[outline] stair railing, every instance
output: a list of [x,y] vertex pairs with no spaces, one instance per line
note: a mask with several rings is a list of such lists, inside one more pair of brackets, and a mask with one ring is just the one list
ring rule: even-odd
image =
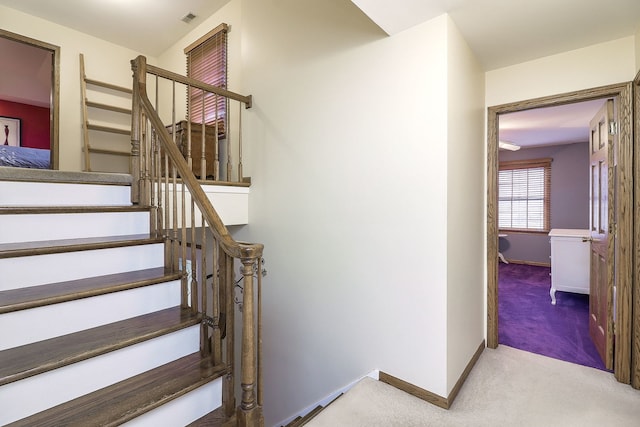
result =
[[[263,245],[238,242],[233,239],[204,192],[189,163],[176,144],[176,84],[195,88],[242,103],[249,109],[252,97],[240,95],[146,64],[146,57],[140,56],[133,60],[132,145],[131,167],[134,183],[132,194],[133,203],[151,207],[151,231],[165,238],[165,264],[171,271],[183,271],[182,292],[182,306],[201,314],[201,353],[210,356],[212,365],[228,367],[223,389],[223,408],[229,423],[239,426],[262,426],[264,422],[262,414],[261,332],[261,286]],[[234,308],[240,294],[242,299],[241,364],[241,403],[236,409],[234,386]],[[163,123],[157,111],[166,110],[159,102],[170,97],[171,124]],[[149,99],[147,91],[147,81],[155,79],[155,107]],[[159,78],[168,83],[170,95],[161,94]],[[236,281],[233,270],[237,260],[242,277]]]

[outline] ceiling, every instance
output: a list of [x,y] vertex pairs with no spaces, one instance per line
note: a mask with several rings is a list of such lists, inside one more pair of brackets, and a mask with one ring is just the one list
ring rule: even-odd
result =
[[[634,34],[640,23],[640,0],[518,0],[393,0],[351,0],[378,25],[391,35],[445,13],[449,14],[485,69],[489,70]],[[0,0],[0,4],[130,48],[150,56],[157,56],[231,0],[66,0],[62,1],[40,0]],[[181,19],[190,12],[197,16],[190,24],[184,23]]]
[[[445,13],[449,14],[486,71],[635,34],[640,24],[640,0],[558,0],[393,0],[350,0],[387,33],[392,35]],[[40,0],[0,0],[0,4],[80,31],[151,56],[159,55],[231,0],[66,0],[62,1]],[[595,113],[593,104],[574,104],[555,110],[534,110],[501,117],[501,136],[525,147],[547,143],[573,142],[577,139],[588,137],[588,121]],[[192,12],[196,17],[189,25],[180,19]]]
[[447,12],[485,69],[490,70],[599,43],[633,35],[640,26],[640,0],[537,0],[393,0],[351,0],[388,34],[394,34]]
[[501,141],[512,143],[524,148],[531,148],[550,145],[570,144],[589,141],[589,123],[604,103],[604,99],[595,100],[544,108],[534,109],[499,115],[499,137]]
[[[150,56],[157,56],[163,52],[231,0],[60,0],[56,1],[46,0],[0,0],[0,4],[47,20],[131,49]],[[190,13],[197,16],[189,23],[185,23],[181,19]]]

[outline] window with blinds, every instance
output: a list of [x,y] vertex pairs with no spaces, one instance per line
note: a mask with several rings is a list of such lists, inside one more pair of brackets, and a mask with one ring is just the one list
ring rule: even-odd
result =
[[498,224],[500,229],[519,231],[531,231],[548,232],[550,228],[550,189],[551,159],[536,159],[523,161],[501,162],[499,167],[498,186]]
[[[187,76],[221,88],[227,89],[227,38],[228,28],[227,24],[222,24],[184,49],[186,56]],[[191,122],[202,123],[213,126],[218,125],[218,135],[223,138],[226,130],[227,106],[226,98],[194,88],[190,88],[187,95],[187,114]]]

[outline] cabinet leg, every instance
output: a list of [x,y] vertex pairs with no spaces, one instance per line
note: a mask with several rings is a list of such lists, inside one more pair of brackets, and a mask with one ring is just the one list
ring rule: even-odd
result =
[[550,290],[551,301],[552,305],[556,305],[556,296],[555,298],[556,289],[552,288]]

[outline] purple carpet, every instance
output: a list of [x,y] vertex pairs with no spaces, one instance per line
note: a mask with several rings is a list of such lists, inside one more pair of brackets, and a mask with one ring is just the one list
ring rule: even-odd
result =
[[589,335],[588,321],[589,317],[589,295],[556,291],[556,305],[552,305],[549,293],[551,283],[550,268],[546,267],[501,263],[499,267],[499,291],[498,295],[499,321],[499,343],[515,348],[582,365],[604,370],[604,365]]

